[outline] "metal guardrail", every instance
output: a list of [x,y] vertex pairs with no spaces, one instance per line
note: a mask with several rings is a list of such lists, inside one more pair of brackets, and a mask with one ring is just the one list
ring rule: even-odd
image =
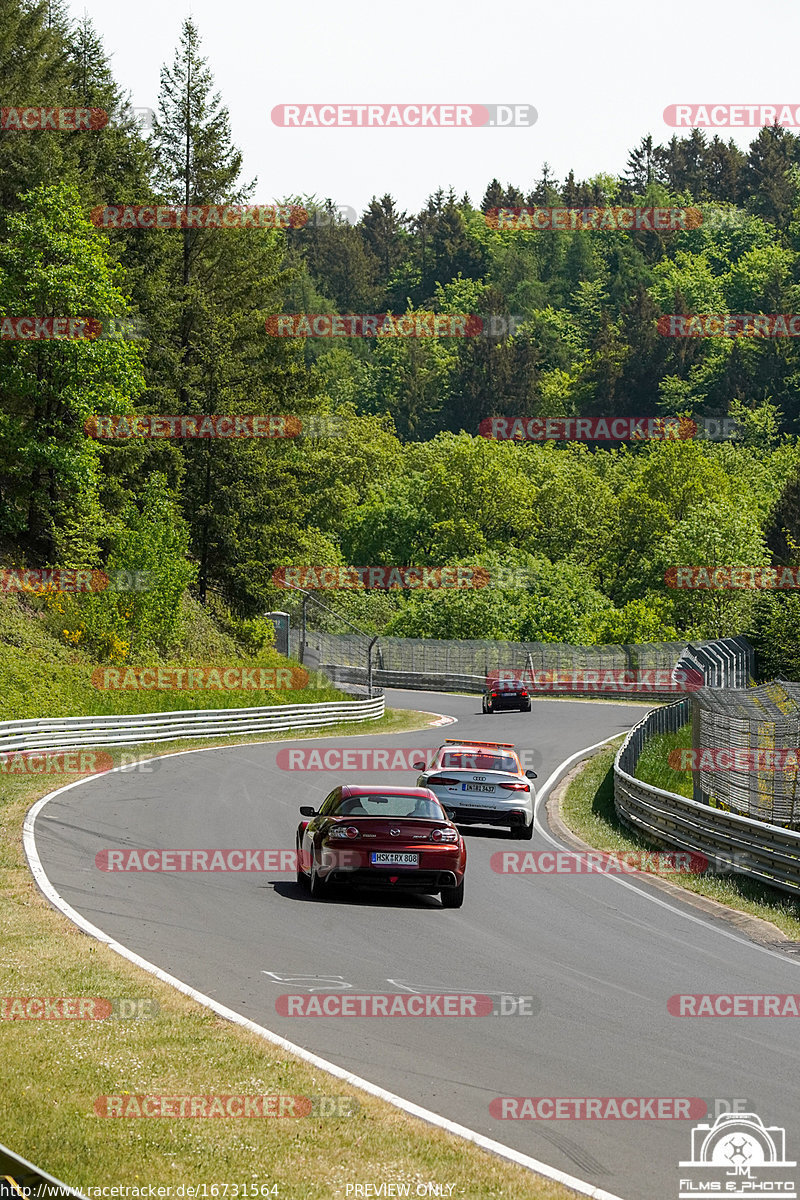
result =
[[59,1181],[54,1177],[4,1146],[0,1144],[0,1198],[7,1197],[11,1200],[29,1197],[35,1200],[39,1197],[47,1197],[51,1200],[55,1198],[85,1200],[84,1194]]
[[[455,674],[422,674],[412,671],[376,669],[372,673],[373,686],[380,688],[396,688],[417,691],[431,691],[480,694],[486,689],[487,675]],[[637,692],[635,688],[626,689],[617,685],[605,689],[593,686],[585,690],[542,686],[534,685],[532,691],[533,695],[565,697],[588,695],[600,698],[634,698],[638,696],[647,701],[673,699],[675,694],[674,690],[661,692],[651,689]],[[322,663],[319,668],[335,684],[363,684],[367,676],[364,668]],[[523,669],[516,672],[524,681],[528,679],[527,672]]]
[[721,868],[751,877],[792,895],[800,895],[800,834],[751,818],[723,811],[637,780],[633,775],[643,747],[651,737],[668,732],[675,732],[690,719],[690,701],[686,699],[650,713],[631,730],[617,754],[614,763],[614,795],[617,814],[624,826],[658,844],[702,854]]
[[[378,688],[399,688],[411,690],[455,692],[472,692],[479,693],[483,690],[486,680],[486,676],[466,675],[423,675],[410,671],[396,671],[373,669],[372,675],[373,685]],[[330,663],[319,667],[336,687],[341,684],[365,684],[367,677],[367,669],[363,667]]]
[[382,717],[385,709],[384,696],[379,696],[372,699],[220,710],[186,710],[147,714],[76,717],[0,722],[0,753],[32,749],[71,749],[86,746],[125,745],[181,738],[200,738],[223,735],[234,735],[324,726],[346,722],[359,722]]

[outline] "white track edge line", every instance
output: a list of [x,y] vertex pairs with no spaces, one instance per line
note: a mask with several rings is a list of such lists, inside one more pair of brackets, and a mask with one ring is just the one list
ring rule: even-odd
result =
[[[23,846],[30,869],[39,888],[52,905],[85,933],[106,945],[112,951],[224,1018],[252,1032],[333,1076],[382,1100],[407,1113],[555,1182],[559,1183],[592,1200],[624,1200],[618,1196],[597,1187],[411,1102],[293,1043],[214,1000],[173,976],[116,941],[85,918],[63,899],[49,880],[39,857],[35,839],[35,820],[42,808],[51,800],[75,787],[113,772],[103,772],[97,775],[75,781],[40,798],[26,814],[23,829]],[[221,748],[206,747],[170,754],[195,753]]]
[[[635,892],[647,900],[692,923],[700,925],[722,937],[774,958],[783,964],[796,968],[800,966],[800,962],[780,952],[711,921],[705,916],[699,916],[690,910],[688,902],[682,902],[680,896],[668,901],[657,895],[655,890],[647,887],[648,873],[633,872],[640,882],[636,883],[612,872],[603,873],[603,878],[609,882]],[[616,734],[572,755],[556,768],[546,780],[537,796],[534,819],[536,831],[556,849],[576,852],[573,848],[564,846],[542,825],[538,815],[540,803],[564,774],[565,768],[620,736]]]

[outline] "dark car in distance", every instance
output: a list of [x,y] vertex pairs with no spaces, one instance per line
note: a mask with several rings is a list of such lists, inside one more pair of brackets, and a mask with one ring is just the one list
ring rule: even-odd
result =
[[523,680],[518,677],[508,678],[501,675],[497,677],[488,677],[482,699],[482,710],[484,714],[490,714],[503,709],[517,709],[524,712],[531,712],[531,701],[529,689]]
[[299,808],[303,819],[297,829],[297,880],[316,899],[323,899],[332,884],[385,888],[389,890],[439,895],[444,908],[458,908],[463,904],[466,848],[463,838],[431,790],[423,787],[399,787],[339,785],[326,797],[318,810],[306,805]]

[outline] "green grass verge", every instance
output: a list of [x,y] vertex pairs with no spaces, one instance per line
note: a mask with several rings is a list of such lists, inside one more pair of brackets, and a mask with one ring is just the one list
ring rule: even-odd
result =
[[[252,654],[221,629],[211,616],[196,604],[185,603],[182,609],[180,639],[167,655],[143,657],[133,660],[100,662],[82,647],[65,644],[58,615],[45,610],[39,598],[0,596],[0,721],[51,717],[117,715],[204,709],[218,709],[351,700],[319,673],[310,673],[306,686],[298,688],[264,687],[256,689],[255,683],[268,682],[271,676],[258,676],[258,668],[296,670],[292,678],[282,677],[283,683],[305,683],[301,668],[268,646]],[[169,671],[209,668],[220,672],[219,680],[203,678],[214,687],[188,688],[178,686],[189,681],[188,673],[174,678],[171,686],[161,688],[104,686],[107,681],[124,684],[126,671],[159,670]],[[225,686],[224,672],[232,668],[249,673],[244,687]],[[119,679],[102,674],[107,671],[119,672]],[[128,675],[127,683],[136,682]]]
[[659,735],[649,740],[645,745],[638,761],[635,773],[636,778],[658,788],[691,798],[693,794],[693,780],[691,771],[676,769],[670,766],[668,761],[670,752],[677,749],[691,749],[691,724],[687,723],[678,732]]
[[[100,668],[93,662],[55,661],[45,655],[15,653],[5,658],[0,650],[0,721],[78,716],[126,715],[186,710],[227,709],[335,701],[344,703],[354,697],[343,693],[318,674],[308,674],[308,686],[294,689],[260,688],[233,688],[224,686],[224,675],[229,668],[252,673],[249,677],[254,682],[274,678],[274,670],[301,670],[300,666],[269,650],[254,658],[238,658],[213,661],[186,656],[175,662],[140,663]],[[131,672],[184,670],[184,677],[174,676],[176,683],[189,680],[188,669],[201,667],[219,672],[219,683],[209,688],[102,687],[104,676],[97,671],[113,670],[119,672],[120,681],[135,679]],[[157,675],[136,677],[147,682]],[[260,668],[268,670],[270,675],[258,675]],[[292,681],[304,678],[294,673]],[[203,678],[212,681],[207,673]]]
[[[572,780],[562,798],[561,809],[563,820],[579,837],[598,850],[614,852],[656,848],[654,844],[629,832],[618,820],[614,806],[613,783],[613,760],[622,738],[613,747],[595,754]],[[665,877],[671,882],[687,890],[717,901],[729,907],[773,923],[792,940],[800,940],[800,903],[766,886],[741,876],[698,875],[673,873]],[[654,755],[657,771],[661,771],[660,763],[667,761],[663,752]],[[667,783],[659,782],[655,786],[667,787]]]
[[[226,1022],[82,934],[46,902],[33,883],[22,851],[21,828],[25,812],[40,794],[75,777],[2,777],[0,861],[0,932],[3,996],[142,997],[157,1001],[158,1015],[152,1019],[87,1021],[0,1021],[0,1088],[3,1096],[2,1143],[75,1187],[213,1184],[246,1187],[277,1184],[280,1200],[310,1200],[344,1197],[347,1183],[409,1183],[412,1196],[418,1183],[452,1184],[450,1195],[518,1200],[574,1200],[575,1193],[423,1123],[336,1080],[245,1030]],[[94,1114],[96,1097],[123,1094],[275,1094],[355,1097],[359,1104],[354,1116],[273,1120],[109,1119]],[[421,714],[391,709],[382,721],[265,735],[250,741],[290,741],[301,738],[428,728]],[[140,758],[202,746],[235,744],[234,738],[208,740],[190,739],[135,748]]]

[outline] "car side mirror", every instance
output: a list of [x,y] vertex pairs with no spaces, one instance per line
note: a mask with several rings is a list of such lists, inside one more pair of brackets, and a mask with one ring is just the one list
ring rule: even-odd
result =
[[412,764],[412,768],[415,770],[425,770],[426,765],[424,761],[414,761]]
[[311,817],[317,816],[316,811],[313,806],[304,805],[300,807],[299,811],[302,816]]
[[525,772],[527,778],[534,779],[538,778],[537,774],[534,770],[529,770]]

